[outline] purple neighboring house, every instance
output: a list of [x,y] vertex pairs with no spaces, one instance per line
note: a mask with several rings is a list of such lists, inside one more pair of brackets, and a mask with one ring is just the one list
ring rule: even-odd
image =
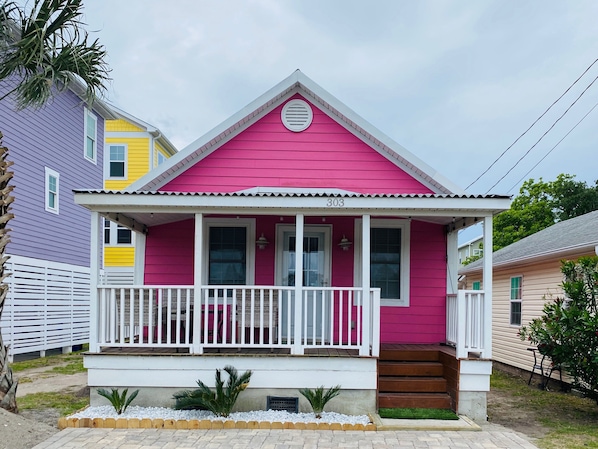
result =
[[[88,341],[89,291],[90,212],[74,203],[72,189],[82,185],[101,189],[103,182],[104,119],[114,117],[108,106],[99,100],[89,109],[82,98],[83,86],[75,85],[70,89],[60,92],[42,108],[16,111],[12,97],[0,101],[0,130],[3,134],[3,144],[10,149],[9,160],[13,161],[15,201],[12,210],[15,216],[8,226],[12,229],[7,252],[11,257],[7,266],[12,275],[8,280],[10,290],[2,317],[1,328],[5,343],[11,345],[10,355],[38,351],[43,355],[47,349],[71,347]],[[0,83],[0,97],[9,90],[9,83]]]

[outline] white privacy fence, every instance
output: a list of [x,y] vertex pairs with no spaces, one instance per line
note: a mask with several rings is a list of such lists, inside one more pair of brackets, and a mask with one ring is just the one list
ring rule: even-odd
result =
[[5,268],[11,275],[6,279],[9,289],[0,323],[4,343],[10,346],[9,357],[19,354],[39,351],[43,356],[45,350],[70,347],[89,342],[90,285],[90,273],[89,268],[12,255]]
[[162,286],[123,285],[98,287],[97,317],[91,321],[97,324],[97,344],[92,344],[92,351],[106,347],[183,347],[194,353],[202,353],[205,348],[235,347],[240,348],[288,348],[293,354],[303,354],[306,349],[319,348],[356,349],[363,355],[378,355],[379,345],[379,289],[372,289],[364,301],[362,288],[306,287],[301,290],[301,301],[295,302],[296,287],[268,286],[204,286],[196,288],[189,286]]
[[490,332],[491,322],[487,322],[486,317],[490,316],[486,309],[487,305],[484,292],[480,290],[459,290],[457,294],[451,294],[447,295],[447,316],[446,339],[448,343],[455,345],[457,358],[467,358],[470,353],[476,353],[482,358],[490,358],[491,353]]

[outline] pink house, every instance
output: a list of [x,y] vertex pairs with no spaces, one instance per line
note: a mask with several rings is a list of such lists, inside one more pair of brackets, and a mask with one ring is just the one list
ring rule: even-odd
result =
[[[264,409],[267,396],[298,397],[298,388],[341,385],[343,393],[332,401],[329,408],[346,413],[367,413],[384,406],[447,407],[476,419],[484,419],[491,364],[491,254],[484,263],[484,291],[457,291],[457,231],[479,221],[485,222],[484,245],[491,248],[492,215],[510,207],[508,196],[468,194],[358,116],[298,70],[252,103],[124,191],[77,190],[75,201],[92,211],[92,272],[98,286],[92,299],[91,349],[85,358],[94,404],[96,388],[132,387],[142,389],[137,403],[172,404],[172,392],[195,387],[197,378],[212,383],[215,369],[229,364],[254,371],[250,386],[240,397],[239,409]],[[136,285],[99,285],[101,248],[98,239],[101,217],[107,217],[137,232]]]

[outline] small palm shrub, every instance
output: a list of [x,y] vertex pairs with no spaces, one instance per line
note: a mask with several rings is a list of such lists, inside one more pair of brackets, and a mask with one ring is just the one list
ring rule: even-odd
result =
[[247,388],[252,372],[247,370],[243,375],[239,376],[237,370],[232,366],[225,366],[223,370],[228,374],[228,379],[225,385],[221,375],[221,370],[216,369],[216,386],[214,391],[211,389],[200,380],[197,381],[199,389],[182,391],[174,394],[175,404],[175,409],[181,410],[194,409],[211,410],[216,416],[228,417],[240,393]]
[[324,390],[324,386],[321,386],[313,390],[305,388],[299,390],[302,395],[307,399],[310,404],[312,408],[316,418],[321,418],[321,414],[326,404],[333,398],[339,395],[341,386],[337,384],[337,386],[332,387],[325,392]]
[[98,389],[97,392],[100,395],[108,399],[116,411],[119,415],[125,412],[127,408],[136,397],[140,390],[136,390],[127,398],[128,389],[123,390],[122,394],[119,393],[118,389],[112,389],[110,392],[105,389]]

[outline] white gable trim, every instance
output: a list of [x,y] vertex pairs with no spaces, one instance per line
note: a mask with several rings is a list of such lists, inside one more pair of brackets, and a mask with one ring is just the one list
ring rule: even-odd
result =
[[126,191],[149,191],[159,189],[196,163],[204,158],[297,93],[305,97],[332,119],[375,150],[436,193],[455,193],[462,194],[466,192],[442,176],[410,152],[374,127],[298,70],[290,76],[259,97],[247,106],[192,143],[157,169],[149,173],[128,187]]

